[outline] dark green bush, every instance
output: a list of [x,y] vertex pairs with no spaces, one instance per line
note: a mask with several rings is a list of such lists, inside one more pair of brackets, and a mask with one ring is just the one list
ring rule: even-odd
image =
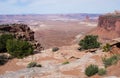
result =
[[90,77],[91,76],[96,75],[94,74],[98,73],[98,66],[96,65],[92,65],[92,64],[88,66],[85,70],[85,74]]
[[103,62],[106,68],[107,67],[117,63],[120,59],[120,55],[114,55],[108,58],[103,58]]
[[51,50],[54,52],[58,51],[60,49],[57,47],[55,47]]
[[69,61],[66,61],[62,63],[63,65],[68,64],[69,64]]
[[101,76],[106,74],[106,69],[102,68],[98,70],[98,74],[101,75]]
[[33,48],[31,44],[29,42],[20,40],[12,39],[13,40],[8,40],[7,43],[6,47],[9,54],[14,57],[21,58],[22,58],[31,54],[33,54]]
[[2,34],[0,37],[0,52],[4,52],[7,51],[6,48],[6,44],[7,40],[12,39],[15,37],[11,34]]
[[104,47],[103,45],[103,52],[107,52],[110,51],[111,47],[110,44],[107,43]]
[[37,62],[30,62],[27,66],[27,68],[38,67],[42,67],[42,65],[40,64],[35,63]]
[[100,44],[97,40],[98,36],[88,35],[86,36],[85,37],[85,38],[80,41],[79,44],[80,45],[82,49],[87,49],[85,50],[89,49],[98,48],[100,47]]

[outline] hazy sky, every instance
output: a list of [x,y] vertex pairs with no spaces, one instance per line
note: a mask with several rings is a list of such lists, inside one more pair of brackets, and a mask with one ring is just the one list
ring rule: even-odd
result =
[[120,10],[120,0],[0,0],[0,14],[48,14],[63,13],[104,13],[111,12],[115,10]]

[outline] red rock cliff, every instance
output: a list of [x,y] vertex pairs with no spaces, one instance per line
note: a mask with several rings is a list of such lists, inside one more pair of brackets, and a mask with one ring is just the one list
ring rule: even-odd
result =
[[[105,28],[106,30],[111,31],[111,30],[114,30],[114,31],[120,31],[120,28],[119,28],[120,27],[120,16],[117,16],[117,15],[111,15],[110,17],[109,15],[102,15],[102,16],[99,16],[99,22],[98,22],[98,27],[102,27]],[[119,29],[118,28],[119,28]]]
[[120,37],[120,15],[101,15],[100,17],[99,15],[98,26],[98,27],[91,33],[97,35],[102,39],[106,40],[113,39],[119,37]]

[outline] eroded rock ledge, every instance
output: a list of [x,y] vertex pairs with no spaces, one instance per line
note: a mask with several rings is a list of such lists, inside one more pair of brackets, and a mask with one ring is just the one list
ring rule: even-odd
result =
[[20,39],[23,40],[28,41],[32,44],[34,45],[35,50],[40,51],[43,49],[40,43],[35,40],[34,37],[34,31],[31,30],[30,27],[29,27],[25,24],[2,24],[4,25],[0,25],[0,34],[9,34],[9,33],[14,35],[16,39]]
[[99,16],[98,23],[98,25],[96,29],[91,32],[91,34],[96,35],[98,35],[100,39],[101,37],[102,41],[105,40],[103,41],[108,40],[110,40],[120,37],[120,14],[116,14],[118,15],[103,15]]
[[109,31],[112,30],[116,31],[120,33],[120,15],[103,15],[99,17],[98,27],[102,27]]

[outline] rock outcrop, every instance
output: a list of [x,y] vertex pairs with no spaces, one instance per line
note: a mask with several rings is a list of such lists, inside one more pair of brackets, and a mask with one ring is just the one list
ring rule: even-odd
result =
[[98,26],[93,32],[92,30],[92,34],[97,35],[102,39],[105,40],[109,40],[120,37],[120,14],[116,15],[118,14],[114,15],[115,14],[111,15],[103,15],[99,16],[98,25]]
[[120,33],[120,16],[116,15],[103,15],[99,17],[98,27],[101,27],[107,30],[108,31],[113,31],[111,30],[116,31],[119,33]]
[[34,31],[31,30],[30,27],[26,26],[28,25],[22,24],[2,24],[4,25],[0,25],[0,34],[8,34],[9,33],[14,35],[16,39],[20,39],[23,40],[28,41],[34,45],[34,48],[40,51],[42,49],[41,44],[36,41],[35,42],[34,35]]
[[0,27],[0,31],[3,33],[9,33],[14,34],[17,39],[20,39],[29,41],[33,41],[34,39],[34,33],[27,25],[23,24],[4,24],[6,25],[1,25]]

